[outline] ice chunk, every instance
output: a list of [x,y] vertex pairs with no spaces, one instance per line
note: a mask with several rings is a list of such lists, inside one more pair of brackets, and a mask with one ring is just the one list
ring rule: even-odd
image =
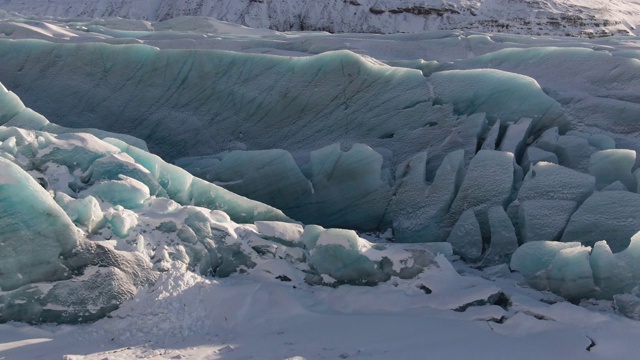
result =
[[374,229],[379,225],[386,210],[378,205],[389,201],[391,193],[388,183],[383,181],[382,170],[383,158],[380,154],[364,144],[354,144],[349,151],[343,152],[337,143],[318,150],[312,151],[310,155],[309,172],[313,185],[317,219],[322,219],[324,226],[347,226],[365,229]]
[[505,206],[510,198],[515,178],[514,157],[512,153],[487,150],[480,150],[472,160],[463,182],[457,195],[451,206],[448,217],[448,224],[454,223],[466,209],[473,209],[477,214],[482,234],[489,238],[490,231],[487,212],[488,208],[496,205]]
[[17,137],[13,136],[3,141],[0,145],[0,151],[10,154],[15,157],[17,154],[16,138]]
[[626,249],[617,254],[617,258],[622,262],[628,272],[634,279],[636,286],[640,283],[640,232],[635,234],[635,235],[631,237],[629,245]]
[[120,238],[124,239],[128,237],[130,232],[138,223],[138,216],[132,211],[124,208],[118,205],[108,209],[104,213],[108,223],[113,233]]
[[620,149],[611,149],[596,152],[591,155],[590,162],[589,171],[596,179],[596,186],[599,190],[617,181],[622,182],[627,189],[636,189],[637,185],[637,181],[635,177],[632,173],[632,167],[634,166],[636,158],[636,152],[632,150]]
[[589,167],[589,163],[591,155],[600,150],[591,145],[586,138],[573,135],[559,135],[557,128],[551,128],[541,135],[539,139],[534,142],[534,146],[555,153],[559,159],[559,164],[582,172],[587,172]]
[[309,250],[314,248],[320,236],[325,230],[323,227],[316,225],[305,225],[303,233],[301,236],[301,240],[304,244],[307,250]]
[[106,180],[120,180],[121,174],[141,182],[148,187],[151,195],[158,196],[167,196],[166,192],[148,170],[135,162],[135,160],[125,153],[120,153],[103,157],[94,161],[88,170],[83,176],[83,181],[92,184],[99,181]]
[[562,249],[556,254],[547,271],[548,275],[548,288],[555,293],[560,295],[568,299],[575,300],[586,297],[593,296],[596,292],[596,290],[589,261],[589,256],[591,248],[582,246]]
[[60,280],[69,276],[67,268],[63,264],[61,258],[71,252],[78,244],[79,234],[73,223],[48,192],[44,189],[28,174],[15,164],[0,157],[0,275],[0,287],[4,292],[32,282]]
[[9,91],[0,82],[0,124],[4,124],[25,109],[24,105],[17,95]]
[[497,143],[500,132],[501,122],[500,120],[497,120],[491,128],[488,133],[482,145],[482,150],[495,150],[497,146]]
[[355,232],[348,230],[334,229],[330,229],[323,232],[320,236],[310,255],[310,265],[314,268],[321,274],[326,274],[339,281],[348,283],[361,284],[375,284],[379,282],[388,280],[391,276],[389,269],[386,271],[380,267],[380,264],[361,254],[370,245],[363,239],[359,238]]
[[281,243],[288,246],[296,246],[300,247],[303,246],[302,240],[303,228],[300,224],[280,222],[270,221],[256,221],[255,224],[260,234],[266,237],[266,239]]
[[[524,117],[529,117],[535,119],[533,128],[553,126],[563,118],[559,104],[545,94],[534,79],[524,76],[491,69],[484,69],[480,70],[463,70],[443,71],[432,74],[430,78],[434,85],[438,102],[445,103],[452,103],[457,114],[469,114],[481,112],[485,112],[489,118],[499,118],[506,122],[514,122]],[[529,99],[524,106],[522,99]]]
[[423,242],[425,223],[429,220],[424,218],[423,214],[428,196],[428,185],[426,181],[426,172],[427,152],[420,152],[408,160],[398,166],[396,173],[396,181],[395,196],[391,199],[390,210],[393,216],[393,228],[396,239],[400,242]]
[[546,162],[539,162],[532,167],[525,177],[523,184],[518,193],[518,199],[521,203],[527,200],[570,200],[580,203],[592,194],[595,189],[595,178],[590,175],[581,173],[563,166]]
[[490,208],[488,212],[491,236],[489,248],[482,260],[482,266],[490,266],[502,263],[509,263],[512,254],[518,247],[518,242],[513,224],[502,207],[496,206]]
[[530,146],[526,150],[522,160],[523,172],[528,173],[530,167],[541,161],[558,164],[558,158],[554,153],[543,150],[534,146]]
[[46,135],[48,142],[47,146],[41,149],[38,155],[37,164],[45,164],[50,161],[67,167],[72,170],[79,169],[86,171],[93,162],[102,157],[121,152],[118,148],[102,141],[91,134],[83,133],[70,133],[51,136],[53,135]]
[[11,321],[24,321],[32,323],[52,322],[59,323],[76,323],[94,321],[103,317],[134,295],[139,287],[147,286],[154,282],[158,275],[151,270],[148,260],[134,253],[116,251],[94,242],[80,241],[78,247],[64,258],[65,265],[77,275],[71,279],[53,282],[43,282],[28,284],[14,290],[0,293],[0,322]]
[[354,231],[339,229],[328,229],[321,233],[315,246],[310,252],[309,263],[318,274],[317,276],[310,275],[307,279],[309,283],[327,283],[321,278],[328,275],[339,283],[345,283],[359,285],[374,285],[395,276],[402,278],[411,278],[422,272],[424,268],[435,264],[435,253],[442,251],[451,254],[451,249],[445,245],[441,244],[373,244],[359,237]]
[[614,140],[610,137],[606,135],[602,134],[594,134],[590,136],[589,135],[588,140],[589,144],[601,150],[615,149],[616,148],[616,144]]
[[578,205],[576,202],[567,200],[528,200],[520,203],[518,222],[521,238],[523,242],[538,241],[546,241],[559,240],[571,216]]
[[78,199],[74,199],[63,193],[57,192],[55,198],[56,202],[62,207],[72,221],[77,224],[85,227],[90,234],[102,228],[106,224],[104,215],[97,200],[92,196],[88,196]]
[[459,150],[464,150],[464,162],[467,166],[478,150],[480,138],[486,132],[488,125],[485,113],[478,113],[467,116],[460,116],[455,121],[451,121],[452,128],[449,130],[449,134],[440,145],[434,148],[428,148],[429,157],[426,169],[426,178],[431,181],[433,175],[441,164],[445,156],[452,152]]
[[588,246],[592,246],[598,241],[606,239],[613,252],[619,252],[628,247],[630,237],[640,230],[640,195],[634,193],[621,191],[608,191],[604,192],[596,192],[583,203],[571,217],[562,237],[562,241],[568,242],[579,241]]
[[96,266],[86,269],[83,275],[70,280],[56,282],[52,284],[46,283],[38,283],[26,285],[18,289],[0,295],[0,320],[22,321],[32,323],[78,323],[96,321],[119,307],[122,302],[129,299],[136,293],[136,289],[124,273],[117,268]]
[[120,205],[128,209],[137,209],[142,207],[144,203],[150,196],[149,189],[144,183],[124,175],[120,175],[121,180],[101,181],[95,184],[88,189],[81,192],[81,196],[91,195],[115,205]]
[[462,214],[450,233],[447,242],[451,243],[454,253],[458,254],[468,261],[474,261],[479,260],[483,249],[483,243],[481,231],[473,209],[468,209]]
[[602,191],[628,191],[631,190],[627,188],[623,183],[619,181],[615,181],[615,182],[603,188]]
[[564,249],[574,248],[578,248],[582,245],[578,242],[567,243],[548,241],[536,241],[526,243],[522,245],[516,250],[512,256],[510,266],[512,270],[520,272],[525,278],[529,284],[538,289],[548,289],[548,284],[546,270],[552,263],[558,253]]
[[410,167],[409,173],[398,186],[398,190],[392,204],[394,234],[399,242],[441,242],[446,240],[448,231],[444,225],[444,220],[461,184],[464,171],[464,150],[458,150],[447,155],[442,162],[431,185],[427,188],[421,171],[426,155],[415,157],[406,165]]
[[515,123],[509,124],[500,144],[499,150],[513,153],[517,159],[520,159],[524,150],[525,144],[530,132],[533,120],[530,118],[521,118]]
[[593,274],[594,283],[598,287],[600,297],[611,299],[613,295],[632,290],[637,283],[633,281],[633,276],[628,270],[623,261],[620,260],[620,253],[613,254],[606,241],[602,240],[595,243],[590,256],[590,263]]

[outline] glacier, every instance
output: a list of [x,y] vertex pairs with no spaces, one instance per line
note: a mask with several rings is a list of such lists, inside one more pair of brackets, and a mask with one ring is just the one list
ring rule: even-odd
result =
[[[60,134],[2,126],[0,130],[2,175],[0,179],[1,244],[0,321],[9,321],[73,323],[92,321],[103,317],[135,294],[137,288],[152,284],[160,273],[176,269],[221,277],[249,270],[270,259],[284,259],[306,274],[309,282],[328,285],[351,284],[376,284],[392,277],[409,278],[436,264],[436,254],[453,255],[448,243],[417,244],[409,246],[401,244],[372,244],[352,231],[308,226],[304,228],[277,209],[235,194],[199,179],[147,152],[116,138],[100,139],[88,133],[67,132]],[[40,116],[21,105],[15,95],[2,88],[0,101],[17,105],[2,107],[4,117],[10,122],[20,116],[24,124],[39,125]]]
[[[288,270],[279,280],[298,278],[306,284],[327,286],[374,285],[413,281],[463,261],[481,271],[509,278],[515,270],[533,289],[552,292],[576,303],[590,299],[611,301],[621,314],[637,318],[640,279],[638,275],[638,159],[640,47],[633,36],[590,39],[539,37],[447,31],[412,34],[339,34],[253,30],[208,18],[181,18],[159,23],[120,19],[38,19],[6,13],[0,23],[0,213],[0,321],[76,323],[101,319],[166,274],[178,271],[220,277],[265,271],[280,260]],[[494,305],[507,295],[487,290],[454,308],[465,311],[473,302]],[[366,234],[388,231],[390,243]]]

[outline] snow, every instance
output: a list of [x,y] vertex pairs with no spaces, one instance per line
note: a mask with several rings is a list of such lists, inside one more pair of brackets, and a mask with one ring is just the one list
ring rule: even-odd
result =
[[[421,357],[427,350],[434,358],[511,358],[534,359],[542,357],[553,358],[559,354],[568,359],[599,359],[632,358],[639,348],[633,339],[640,334],[640,325],[606,311],[599,313],[565,302],[550,305],[540,301],[546,295],[519,288],[509,279],[493,282],[474,277],[454,275],[453,268],[442,270],[430,276],[374,288],[344,286],[337,288],[311,287],[297,280],[282,282],[274,278],[283,269],[273,264],[259,272],[215,280],[173,270],[165,273],[154,287],[139,294],[108,318],[89,325],[73,326],[30,326],[14,323],[0,325],[0,338],[5,339],[0,354],[6,358],[60,358],[66,354],[71,359],[126,359],[140,357],[155,359],[187,358],[236,359],[254,357],[268,359],[352,358],[365,357],[375,359]],[[462,312],[451,311],[449,307],[485,296],[499,289],[512,297],[513,304],[505,310],[495,305],[473,306]],[[425,284],[434,290],[427,296],[417,284]],[[507,319],[503,323],[495,322],[503,316]],[[596,344],[587,351],[592,341]]]
[[[251,27],[283,31],[294,30],[310,30],[335,32],[406,33],[452,29],[460,29],[489,32],[495,31],[535,35],[564,35],[591,37],[615,34],[632,34],[637,26],[640,6],[637,1],[567,0],[510,1],[504,0],[457,0],[445,2],[430,0],[369,0],[347,1],[330,0],[316,1],[270,0],[256,1],[244,0],[202,1],[190,0],[178,3],[165,0],[147,0],[132,2],[121,0],[63,1],[59,0],[41,1],[7,0],[2,5],[1,9],[29,15],[46,15],[71,18],[84,17],[107,18],[116,16],[132,19],[148,20],[137,24],[123,20],[106,22],[127,31],[137,31],[151,27],[158,29],[191,30],[204,29],[218,33],[247,31],[242,27],[230,25],[222,26],[202,21],[191,21],[184,19],[171,19],[180,16],[205,16]],[[55,30],[36,27],[35,32],[54,32]]]

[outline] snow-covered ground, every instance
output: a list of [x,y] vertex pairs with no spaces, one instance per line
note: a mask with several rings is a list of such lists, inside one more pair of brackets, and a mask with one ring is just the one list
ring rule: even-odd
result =
[[502,32],[535,35],[605,36],[615,34],[633,34],[639,24],[640,4],[637,0],[457,0],[450,1],[430,0],[217,0],[142,0],[138,1],[118,0],[4,0],[0,5],[0,9],[30,15],[66,17],[120,17],[153,21],[161,21],[180,16],[206,16],[252,27],[283,31],[298,30],[317,30],[335,32],[398,33],[456,29],[489,32]]
[[[532,359],[634,359],[639,350],[640,323],[614,314],[610,302],[585,302],[582,307],[571,304],[554,295],[538,292],[518,285],[516,276],[495,279],[501,271],[480,273],[459,264],[460,277],[450,265],[432,269],[412,280],[395,279],[375,287],[341,286],[337,288],[309,286],[282,261],[274,261],[245,274],[223,279],[206,279],[189,272],[171,271],[163,274],[155,286],[141,292],[109,317],[92,324],[71,326],[31,325],[12,323],[0,325],[0,357],[8,359],[282,359]],[[500,291],[510,298],[510,302],[493,305],[472,302]],[[292,281],[282,281],[275,278],[281,275],[287,275]]]

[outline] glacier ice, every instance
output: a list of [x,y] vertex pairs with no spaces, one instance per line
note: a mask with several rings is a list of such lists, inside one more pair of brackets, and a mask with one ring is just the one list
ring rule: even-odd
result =
[[630,239],[640,228],[640,195],[626,191],[608,191],[604,192],[596,192],[583,203],[570,218],[561,240],[566,242],[579,241],[588,246],[592,246],[598,241],[606,239],[613,252],[619,252],[627,248]]
[[[507,274],[506,262],[532,285],[577,301],[586,297],[617,299],[619,309],[633,309],[633,298],[617,295],[638,293],[637,241],[628,239],[640,229],[637,219],[638,150],[637,54],[620,40],[535,39],[495,34],[483,36],[454,32],[431,34],[371,36],[261,32],[259,36],[245,29],[199,17],[152,24],[121,20],[50,20],[58,25],[35,21],[29,30],[18,22],[1,25],[17,31],[0,40],[0,77],[16,94],[0,87],[0,156],[10,165],[5,172],[26,179],[21,189],[46,198],[56,223],[74,236],[72,250],[60,250],[50,232],[42,239],[54,282],[28,264],[13,264],[34,272],[31,279],[0,278],[12,286],[1,285],[2,320],[74,322],[99,318],[159,273],[177,268],[215,277],[260,270],[268,261],[285,261],[315,285],[374,284],[397,277],[409,279],[433,265],[436,253],[455,254],[481,268],[497,265],[495,272]],[[384,231],[397,243],[378,243],[354,232],[330,227]],[[104,280],[114,286],[82,301],[72,298]],[[20,224],[51,224],[35,218]],[[46,117],[26,107],[17,94]],[[39,40],[19,40],[37,32]]]
[[483,250],[483,242],[481,228],[475,214],[474,209],[467,209],[460,217],[453,227],[449,235],[447,242],[451,243],[454,252],[458,254],[468,261],[473,262],[479,260]]
[[518,224],[522,242],[539,241],[559,241],[566,226],[571,216],[578,206],[577,202],[568,200],[526,200],[519,204]]
[[298,220],[305,222],[313,218],[308,212],[312,212],[311,209],[306,210],[300,209],[304,203],[308,203],[313,193],[312,185],[300,170],[293,157],[289,152],[279,149],[272,149],[268,150],[248,151],[233,151],[221,153],[216,156],[207,156],[192,158],[181,158],[175,164],[187,169],[192,173],[204,179],[220,185],[233,192],[243,194],[252,199],[270,204],[286,213],[291,214]]
[[4,292],[32,282],[60,280],[70,276],[69,270],[59,258],[70,254],[78,244],[80,235],[71,221],[48,193],[33,178],[17,165],[0,157],[1,174],[0,179],[0,227],[2,231],[0,242],[2,249],[0,253],[0,287]]
[[[0,234],[3,250],[0,298],[0,321],[11,321],[73,323],[91,321],[102,318],[136,293],[138,288],[152,283],[159,273],[177,267],[205,275],[228,276],[237,272],[245,272],[272,258],[283,259],[307,273],[308,283],[343,284],[375,284],[393,277],[410,278],[437,264],[434,259],[437,254],[452,255],[451,246],[445,243],[415,244],[373,244],[349,230],[331,229],[294,223],[277,210],[226,191],[201,180],[197,182],[187,173],[119,140],[109,138],[104,141],[88,134],[70,133],[61,135],[1,127],[0,132],[11,139],[6,147],[18,154],[26,153],[20,160],[8,153],[9,159],[0,159],[3,166],[0,188],[4,227]],[[119,170],[146,180],[164,190],[152,195],[145,183],[119,173],[119,180],[111,180]],[[189,205],[195,202],[217,205],[212,208]],[[246,219],[252,219],[248,224],[236,223]],[[60,150],[52,156],[52,149]]]
[[590,160],[589,172],[596,178],[596,188],[601,189],[619,180],[625,187],[631,191],[635,190],[637,186],[637,182],[635,177],[632,173],[632,169],[635,163],[637,153],[633,150],[623,149],[609,149],[596,152],[591,155]]
[[[327,229],[320,233],[314,247],[310,249],[309,265],[321,274],[325,274],[338,283],[357,284],[374,284],[388,280],[393,276],[397,276],[401,278],[410,278],[422,272],[424,268],[436,265],[435,258],[437,254],[452,256],[451,247],[446,244],[440,243],[408,244],[373,244],[361,238],[353,230],[335,229]],[[309,281],[323,283],[322,277],[309,278]]]
[[509,263],[512,254],[518,247],[518,241],[515,229],[509,217],[501,206],[493,206],[488,211],[488,217],[491,234],[489,246],[482,259],[482,265],[487,266]]
[[476,212],[482,233],[485,237],[489,235],[488,209],[493,206],[505,206],[512,195],[513,187],[518,175],[513,154],[508,152],[485,150],[480,150],[472,160],[456,197],[451,205],[448,216],[450,224],[460,217],[465,210],[472,209]]
[[592,247],[584,246],[577,242],[563,242],[539,241],[526,243],[517,249],[513,255],[510,265],[512,269],[522,273],[529,284],[535,288],[543,290],[549,290],[573,300],[592,297],[607,299],[614,299],[621,294],[633,295],[637,291],[640,280],[640,268],[637,264],[640,254],[640,233],[636,233],[631,237],[629,246],[624,250],[614,254],[605,240],[599,241]]

